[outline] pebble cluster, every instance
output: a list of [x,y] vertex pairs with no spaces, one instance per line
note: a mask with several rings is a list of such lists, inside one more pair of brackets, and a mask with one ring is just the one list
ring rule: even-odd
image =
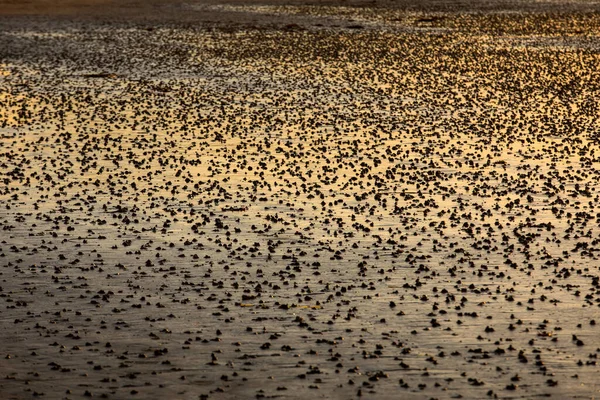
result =
[[594,13],[423,13],[371,8],[349,9],[337,15],[329,7],[234,8],[235,12],[284,14],[295,23],[261,22],[255,25],[96,23],[61,20],[0,23],[0,343],[0,397],[152,399],[317,398],[421,399],[428,398],[593,398],[598,392],[600,277],[599,143],[599,15]]

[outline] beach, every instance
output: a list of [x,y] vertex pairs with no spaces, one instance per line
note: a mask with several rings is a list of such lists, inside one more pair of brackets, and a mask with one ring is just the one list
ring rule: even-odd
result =
[[600,15],[594,2],[468,2],[266,1],[111,1],[77,0],[14,2],[2,0],[0,8],[0,398],[219,399],[276,398],[377,399],[598,398],[600,252],[598,82]]

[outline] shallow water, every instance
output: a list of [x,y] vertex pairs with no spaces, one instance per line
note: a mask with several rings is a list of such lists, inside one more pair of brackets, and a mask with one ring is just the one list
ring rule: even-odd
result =
[[595,15],[528,15],[531,24],[522,26],[523,14],[438,14],[432,19],[411,13],[353,9],[350,17],[340,13],[338,22],[320,23],[332,13],[320,8],[283,9],[284,15],[307,14],[295,28],[275,23],[230,29],[181,26],[101,25],[62,22],[1,28],[5,44],[0,84],[1,264],[3,358],[0,391],[5,398],[45,397],[172,398],[246,398],[250,397],[391,398],[593,398],[596,394],[598,289],[596,192],[598,143]]

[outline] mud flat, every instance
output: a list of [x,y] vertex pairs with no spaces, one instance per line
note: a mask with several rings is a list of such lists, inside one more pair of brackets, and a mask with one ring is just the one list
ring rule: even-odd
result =
[[137,3],[65,2],[63,9],[44,8],[39,0],[21,8],[4,2],[0,30],[0,392],[2,399],[47,398],[180,399],[309,398],[370,399],[595,398],[599,392],[600,315],[600,252],[598,82],[600,16],[592,3],[478,3],[430,2],[418,9],[402,3],[149,2],[141,9]]

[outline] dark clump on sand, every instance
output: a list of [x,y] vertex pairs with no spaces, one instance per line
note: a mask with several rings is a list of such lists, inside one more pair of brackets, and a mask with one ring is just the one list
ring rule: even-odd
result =
[[4,399],[43,398],[221,399],[256,398],[593,398],[598,390],[600,280],[599,143],[598,126],[600,16],[589,3],[570,2],[568,7],[487,1],[472,13],[465,4],[432,2],[419,9],[396,3],[288,3],[149,2],[138,14],[133,1],[111,13],[98,11],[106,2],[66,2],[62,14],[41,7],[8,6],[0,20],[0,267],[0,397]]

